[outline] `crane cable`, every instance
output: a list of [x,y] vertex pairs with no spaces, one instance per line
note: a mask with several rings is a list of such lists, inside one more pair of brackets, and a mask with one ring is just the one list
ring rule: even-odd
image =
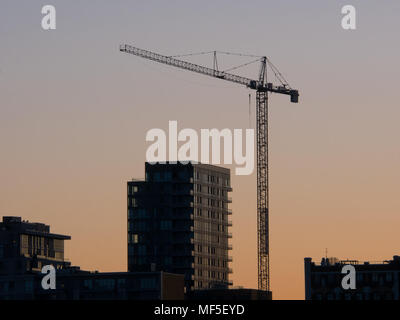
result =
[[267,64],[273,72],[277,80],[285,87],[291,88],[291,87],[288,82],[280,72],[276,66],[267,58]]
[[226,72],[238,69],[238,68],[246,66],[256,62],[259,62],[260,60],[260,58],[259,57],[258,59],[245,63],[241,65],[230,68],[223,71],[224,72]]
[[262,58],[262,56],[253,55],[249,54],[236,53],[221,51],[217,51],[217,53],[219,53],[227,55],[243,56],[247,57],[260,58]]
[[[169,57],[173,58],[182,57],[194,56],[199,55],[214,54],[218,53],[228,55],[240,56],[245,57],[254,57],[258,58],[258,59],[233,67],[227,69],[222,72],[225,72],[232,71],[259,61],[262,57],[260,56],[248,54],[237,53],[222,51],[213,50],[215,51],[205,51],[189,53],[169,56]],[[274,73],[275,77],[284,87],[291,88],[290,84],[288,82],[284,77],[277,67],[273,64],[269,58],[267,58],[267,64],[270,68],[273,73]]]
[[189,56],[202,55],[214,53],[216,51],[205,51],[203,52],[191,53],[176,55],[175,55],[168,56],[172,58],[181,57]]

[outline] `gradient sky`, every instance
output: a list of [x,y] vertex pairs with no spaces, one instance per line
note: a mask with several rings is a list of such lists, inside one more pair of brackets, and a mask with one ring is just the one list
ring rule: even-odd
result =
[[[300,104],[290,104],[288,96],[272,96],[270,111],[271,215],[270,219],[272,291],[276,299],[304,299],[303,257],[309,256],[318,262],[328,248],[328,256],[365,260],[383,260],[399,254],[400,190],[399,104],[400,46],[398,39],[400,4],[399,0],[327,1],[313,0],[291,1],[119,1],[1,0],[0,6],[0,215],[17,215],[29,220],[50,224],[53,232],[69,234],[73,237],[67,245],[67,255],[76,266],[103,271],[126,271],[126,180],[143,177],[146,145],[145,134],[151,128],[167,128],[169,120],[178,120],[178,128],[245,128],[249,126],[248,89],[218,80],[156,64],[118,51],[119,43],[126,43],[169,55],[191,52],[217,50],[267,55],[281,70],[291,85],[300,90]],[[254,176],[233,176],[233,285],[257,287],[256,238],[256,181]],[[57,8],[57,31],[41,30],[41,6],[52,3]],[[357,9],[357,31],[344,31],[341,27],[341,6],[352,3]],[[211,57],[190,60],[210,65]],[[243,60],[220,60],[228,66]]]

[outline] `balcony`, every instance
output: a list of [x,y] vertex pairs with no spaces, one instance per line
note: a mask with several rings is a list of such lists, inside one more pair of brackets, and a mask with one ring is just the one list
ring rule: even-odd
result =
[[224,198],[223,201],[225,201],[227,203],[232,203],[232,197],[226,197],[228,198]]

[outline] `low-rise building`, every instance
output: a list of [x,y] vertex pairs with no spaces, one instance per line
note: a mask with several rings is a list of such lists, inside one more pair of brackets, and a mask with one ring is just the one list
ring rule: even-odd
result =
[[[392,260],[388,260],[379,262],[362,262],[355,260],[341,260],[334,258],[323,258],[320,264],[313,262],[311,258],[304,258],[305,276],[305,296],[306,300],[399,300],[400,294],[399,290],[400,286],[400,279],[399,275],[400,269],[400,256],[394,256]],[[355,289],[344,289],[342,285],[342,281],[346,274],[342,272],[343,266],[350,265],[354,266],[355,272]]]
[[[70,240],[69,236],[50,233],[50,226],[40,223],[33,223],[23,220],[19,217],[3,217],[3,221],[0,225],[0,300],[148,300],[184,300],[184,275],[161,272],[114,272],[108,273],[84,271],[78,267],[74,267],[64,258],[64,240]],[[56,289],[46,289],[42,288],[42,281],[46,274],[41,274],[42,268],[47,265],[52,265],[55,270],[55,279]]]
[[28,273],[16,275],[4,276],[0,276],[0,300],[184,300],[184,276],[159,272],[129,273],[131,272],[115,272],[107,273],[83,271],[76,268],[56,270],[56,288],[44,290],[41,284],[44,275],[37,273]]
[[0,275],[22,274],[28,271],[40,271],[44,265],[52,265],[57,269],[69,268],[70,264],[64,257],[64,241],[72,238],[70,236],[58,234],[50,233],[50,226],[40,223],[34,223],[20,219],[21,217],[4,216],[2,222],[0,222]]

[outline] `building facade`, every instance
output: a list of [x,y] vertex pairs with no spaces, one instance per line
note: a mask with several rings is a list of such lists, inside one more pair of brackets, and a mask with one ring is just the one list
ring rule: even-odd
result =
[[229,276],[230,272],[229,263],[233,259],[227,254],[232,248],[229,242],[231,235],[227,230],[232,225],[228,217],[232,213],[228,206],[231,201],[228,194],[232,189],[230,185],[230,169],[201,164],[161,163],[153,164],[145,163],[145,181],[128,181],[128,271],[161,271],[184,274],[186,291],[219,287],[226,288],[230,285]]
[[[389,260],[380,262],[362,262],[354,260],[339,260],[335,258],[323,258],[320,264],[313,262],[311,258],[304,258],[305,278],[305,296],[306,300],[399,300],[400,294],[400,278],[399,274],[400,270],[400,256],[394,256],[393,260]],[[346,274],[342,274],[342,268],[347,265],[352,265],[355,269],[355,289],[343,289],[342,285],[342,281]]]
[[5,276],[0,276],[0,300],[184,300],[184,275],[170,274],[162,272],[150,272],[140,273],[118,272],[105,273],[97,272],[82,271],[77,268],[69,268],[56,270],[56,288],[45,290],[40,286],[44,275],[37,273],[33,273],[17,274]]
[[40,223],[32,223],[21,219],[21,217],[9,217],[5,216],[0,224],[0,275],[20,274],[29,271],[33,271],[40,272],[43,266],[51,264],[57,269],[67,268],[71,265],[64,257],[64,241],[72,238],[70,236],[50,233],[50,226]]

